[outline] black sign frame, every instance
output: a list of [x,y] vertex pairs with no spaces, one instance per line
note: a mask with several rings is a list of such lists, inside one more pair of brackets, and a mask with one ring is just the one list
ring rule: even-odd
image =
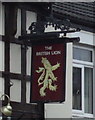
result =
[[[44,103],[59,102],[65,102],[66,90],[66,55],[67,57],[66,52],[66,47],[68,42],[79,42],[80,38],[79,37],[71,38],[65,37],[65,36],[60,38],[56,36],[52,37],[53,36],[49,37],[45,37],[46,35],[43,37],[36,36],[37,39],[32,39],[31,37],[31,41],[30,39],[32,48],[31,57],[31,79],[30,94],[30,103]],[[60,99],[56,100],[46,99],[47,100],[43,99],[33,99],[33,93],[34,95],[33,90],[33,81],[34,83],[33,71],[35,71],[34,66],[35,65],[33,65],[35,61],[33,57],[34,57],[33,54],[34,50],[34,46],[47,45],[49,45],[50,43],[51,45],[54,44],[63,44],[65,49],[65,51],[63,59],[65,65],[63,65],[64,67],[63,71],[64,77],[63,77],[65,82],[64,83],[63,87],[64,89],[64,90],[61,94],[61,95],[64,94],[63,96],[65,96],[63,98],[59,100]],[[35,89],[36,91],[36,88]]]

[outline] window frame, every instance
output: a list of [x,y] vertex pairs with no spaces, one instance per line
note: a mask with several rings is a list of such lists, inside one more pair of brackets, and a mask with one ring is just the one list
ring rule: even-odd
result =
[[92,51],[92,62],[89,62],[81,60],[77,60],[73,58],[73,63],[81,64],[89,66],[93,66],[94,60],[94,52],[93,48],[80,46],[74,45],[73,48],[77,48],[87,50]]
[[[92,114],[88,113],[85,113],[84,108],[85,108],[84,101],[84,71],[85,67],[89,68],[93,68],[93,83],[94,81],[94,52],[93,48],[92,48],[81,46],[74,45],[73,47],[74,47],[78,48],[92,51],[92,62],[83,61],[81,60],[77,60],[73,58],[73,67],[81,68],[82,70],[82,77],[81,75],[82,79],[81,83],[82,85],[81,84],[82,90],[82,102],[81,100],[82,104],[82,110],[79,110],[73,109],[73,104],[72,107],[72,116],[75,117],[81,117],[79,118],[84,117],[91,118],[95,117],[93,115],[93,112]],[[73,91],[73,88],[72,89]],[[94,91],[94,88],[93,89]]]

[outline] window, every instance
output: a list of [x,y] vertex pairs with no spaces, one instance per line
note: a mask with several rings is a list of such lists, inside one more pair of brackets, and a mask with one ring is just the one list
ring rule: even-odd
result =
[[82,96],[81,91],[81,68],[75,67],[73,69],[73,108],[78,110],[82,110],[81,99]]
[[74,55],[74,57],[73,55],[74,59],[85,61],[90,62],[92,62],[92,51],[90,50],[85,49],[81,48],[82,49],[74,47],[73,51]]
[[75,46],[73,50],[73,110],[77,112],[77,113],[86,114],[90,115],[93,114],[93,51],[92,49],[88,49],[81,47],[79,47]]
[[85,67],[84,70],[84,101],[85,105],[84,103],[85,108],[85,110],[84,108],[85,113],[93,113],[93,70],[94,69],[90,68]]

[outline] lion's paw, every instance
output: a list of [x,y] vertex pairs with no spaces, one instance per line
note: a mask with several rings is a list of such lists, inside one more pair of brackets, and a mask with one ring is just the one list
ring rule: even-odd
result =
[[52,86],[51,84],[49,87],[49,89],[52,91],[56,91],[57,87],[57,85]]

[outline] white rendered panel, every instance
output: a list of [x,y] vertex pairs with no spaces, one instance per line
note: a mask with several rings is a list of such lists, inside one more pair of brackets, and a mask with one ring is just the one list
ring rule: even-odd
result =
[[10,44],[10,72],[17,73],[21,73],[21,46],[16,44]]
[[26,13],[26,27],[27,33],[31,33],[30,32],[28,29],[32,22],[36,22],[37,16],[38,15],[34,12],[28,11]]
[[0,76],[0,97],[3,93],[4,95],[4,78],[1,78]]
[[0,2],[0,35],[4,35],[4,5],[3,7],[2,2]]
[[10,87],[10,97],[11,101],[21,102],[21,81],[20,80],[16,80],[12,79],[10,80],[13,84],[14,85]]
[[15,36],[16,37],[18,38],[19,35],[20,37],[21,33],[21,11],[22,10],[18,9],[17,16],[17,32]]
[[27,52],[27,75],[30,75],[31,73],[31,49],[32,51],[31,47],[28,47]]
[[80,37],[80,42],[78,43],[81,43],[89,45],[93,45],[94,44],[95,46],[94,38],[95,40],[94,36],[95,38],[95,35],[93,33],[84,31],[79,31],[81,32],[69,33],[68,36],[71,37]]
[[30,82],[26,82],[26,103],[30,103]]
[[1,55],[0,64],[0,71],[4,71],[4,42],[0,41],[0,57]]

